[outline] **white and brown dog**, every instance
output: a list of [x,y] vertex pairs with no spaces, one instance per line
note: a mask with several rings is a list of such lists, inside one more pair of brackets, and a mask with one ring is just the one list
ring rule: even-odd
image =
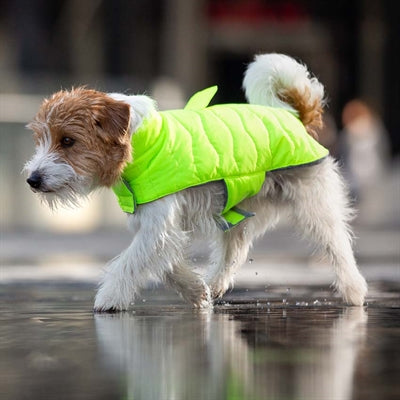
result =
[[[232,284],[235,271],[244,263],[254,240],[276,224],[282,215],[291,215],[296,228],[315,243],[323,254],[329,258],[336,275],[335,286],[346,302],[353,305],[362,306],[367,290],[367,285],[357,268],[351,245],[351,233],[347,224],[353,215],[346,196],[346,189],[335,162],[331,157],[326,157],[318,164],[269,172],[258,194],[244,200],[239,207],[255,212],[255,216],[226,232],[222,231],[213,217],[221,213],[225,202],[225,186],[219,181],[185,189],[140,206],[135,213],[129,215],[128,224],[134,235],[131,245],[109,264],[97,293],[94,307],[96,311],[126,310],[149,279],[158,279],[173,287],[182,297],[195,307],[210,307],[214,299],[221,297]],[[59,204],[78,205],[80,199],[99,187],[111,187],[117,184],[125,167],[136,156],[131,144],[131,138],[146,119],[156,111],[154,101],[147,96],[127,96],[120,94],[108,94],[82,88],[60,91],[44,101],[34,121],[28,125],[33,131],[37,148],[34,156],[25,166],[30,187],[53,207]],[[305,66],[285,55],[267,54],[256,57],[245,73],[244,87],[249,103],[283,108],[296,112],[309,133],[321,122],[324,91],[322,85],[310,75]],[[195,234],[209,241],[211,247],[207,273],[203,276],[194,271],[188,250]]]

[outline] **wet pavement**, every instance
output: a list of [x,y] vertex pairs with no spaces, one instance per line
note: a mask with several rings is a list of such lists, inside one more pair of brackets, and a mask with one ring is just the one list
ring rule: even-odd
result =
[[51,282],[37,283],[16,283],[0,286],[1,301],[0,322],[1,352],[0,363],[0,399],[120,399],[148,400],[199,399],[272,399],[339,400],[352,399],[375,400],[398,399],[400,391],[400,306],[398,282],[375,288],[376,298],[369,298],[366,308],[345,307],[336,297],[332,297],[329,287],[294,286],[289,289],[281,286],[270,286],[267,290],[238,288],[231,292],[210,311],[194,311],[189,309],[172,293],[159,288],[147,290],[128,313],[94,315],[91,310],[95,288],[93,284]]
[[247,263],[237,275],[235,288],[209,311],[192,311],[175,294],[160,287],[144,291],[129,311],[117,314],[93,314],[92,309],[96,286],[103,264],[126,246],[130,237],[122,232],[102,232],[78,235],[14,232],[2,236],[0,250],[0,400],[84,399],[173,400],[396,400],[400,398],[400,235],[397,225],[392,228],[360,231],[355,250],[362,272],[370,284],[366,307],[346,307],[329,287],[333,279],[330,268],[312,257],[309,247],[284,228],[256,244]]

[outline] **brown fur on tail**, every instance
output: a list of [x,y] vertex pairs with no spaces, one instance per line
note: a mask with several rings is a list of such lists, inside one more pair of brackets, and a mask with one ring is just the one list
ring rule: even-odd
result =
[[305,65],[286,55],[282,54],[271,53],[256,56],[254,61],[250,63],[246,71],[243,83],[246,96],[250,104],[256,104],[286,109],[290,111],[295,111],[311,136],[317,139],[317,131],[323,127],[322,117],[324,102],[324,86],[310,73]]
[[277,94],[280,100],[288,104],[296,110],[298,111],[299,117],[309,134],[316,139],[318,139],[318,132],[323,126],[323,121],[322,117],[323,113],[323,105],[320,97],[312,99],[310,91],[307,87],[301,92],[296,88],[289,88],[287,89],[281,89]]

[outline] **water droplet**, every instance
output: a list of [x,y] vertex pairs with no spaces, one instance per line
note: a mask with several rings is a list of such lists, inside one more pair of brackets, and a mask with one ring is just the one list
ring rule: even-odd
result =
[[296,306],[298,306],[305,307],[309,305],[309,303],[307,302],[302,301],[300,302],[296,302]]
[[255,259],[251,258],[248,260],[249,264],[252,264],[254,260]]
[[142,299],[142,302],[145,303],[146,301],[146,299]]
[[315,305],[320,305],[321,304],[319,300],[317,299],[312,303]]

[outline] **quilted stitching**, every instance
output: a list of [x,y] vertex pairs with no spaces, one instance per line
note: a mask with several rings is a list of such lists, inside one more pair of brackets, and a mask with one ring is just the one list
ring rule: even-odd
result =
[[[200,110],[196,109],[167,111],[156,114],[153,119],[147,120],[141,129],[133,135],[135,155],[134,161],[128,165],[123,175],[133,189],[138,204],[145,203],[186,188],[217,180],[225,180],[228,193],[226,211],[246,197],[254,195],[261,188],[266,171],[311,163],[326,156],[329,152],[308,135],[299,120],[288,111],[260,106],[236,104],[214,106]],[[206,95],[203,96],[199,104],[205,104]],[[119,202],[126,203],[126,195]],[[133,209],[130,205],[125,209]]]

